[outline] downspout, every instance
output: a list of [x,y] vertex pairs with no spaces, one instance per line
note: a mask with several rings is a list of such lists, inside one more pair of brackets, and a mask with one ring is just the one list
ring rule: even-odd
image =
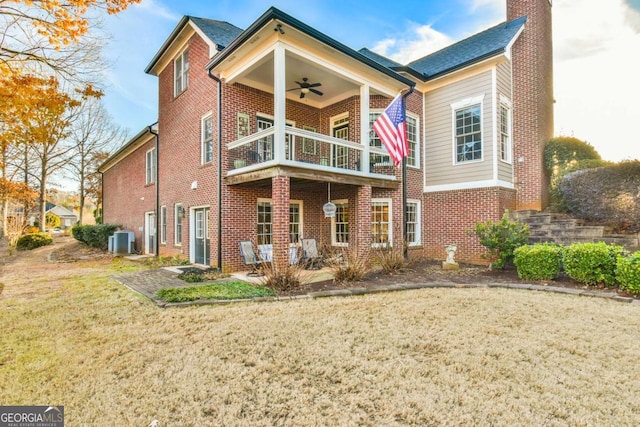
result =
[[216,147],[217,155],[217,209],[218,213],[217,230],[217,262],[218,270],[222,272],[222,151],[221,147],[222,143],[222,115],[221,111],[222,97],[222,84],[219,78],[212,74],[211,69],[208,69],[208,76],[217,82],[217,149]]
[[148,130],[151,134],[155,135],[155,156],[156,154],[155,165],[156,178],[155,185],[156,189],[155,200],[155,230],[154,253],[157,258],[159,254],[160,211],[160,206],[159,197],[160,193],[159,178],[159,133],[153,130],[153,126],[157,123],[148,126]]
[[[403,240],[403,255],[405,260],[408,260],[408,247],[407,236],[408,232],[407,227],[407,195],[408,191],[407,180],[407,157],[404,157],[402,161],[402,183],[403,181],[402,190],[402,218]],[[409,91],[402,96],[402,107],[405,112],[405,125],[406,123],[406,99],[414,90],[414,85],[410,86]]]

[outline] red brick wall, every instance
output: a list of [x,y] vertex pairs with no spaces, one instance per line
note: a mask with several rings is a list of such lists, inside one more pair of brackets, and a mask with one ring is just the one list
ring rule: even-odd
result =
[[125,229],[135,231],[135,247],[137,251],[143,251],[145,218],[145,212],[155,211],[156,189],[155,184],[146,185],[146,152],[155,146],[155,138],[150,140],[103,174],[104,199],[103,204],[103,223],[120,224]]
[[500,219],[506,209],[511,210],[515,208],[515,191],[497,187],[425,193],[422,219],[423,225],[424,253],[426,257],[436,259],[446,259],[445,247],[450,244],[456,244],[458,248],[455,260],[466,262],[488,264],[480,255],[487,252],[473,232],[475,223],[489,219],[496,220]]
[[543,166],[543,151],[545,143],[553,136],[553,74],[551,6],[549,0],[507,0],[507,19],[511,20],[524,16],[528,16],[524,30],[512,48],[513,90],[513,122],[514,166],[516,186],[518,192],[517,201],[518,209],[543,209],[548,203],[548,193],[549,181]]
[[[216,82],[209,78],[204,68],[209,59],[209,47],[199,36],[194,35],[189,42],[189,66],[190,70],[188,88],[174,98],[174,67],[172,61],[159,75],[159,120],[158,124],[160,133],[159,164],[160,205],[167,205],[167,244],[160,247],[161,254],[167,255],[180,254],[189,257],[189,208],[197,206],[210,206],[209,234],[211,241],[211,261],[214,265],[217,261],[217,208],[216,163],[215,158],[216,148],[217,122],[215,112],[217,96]],[[201,166],[201,119],[207,112],[213,112],[214,162]],[[187,213],[182,221],[182,247],[176,246],[174,240],[174,203],[182,203]],[[197,182],[197,188],[192,189],[193,182]]]

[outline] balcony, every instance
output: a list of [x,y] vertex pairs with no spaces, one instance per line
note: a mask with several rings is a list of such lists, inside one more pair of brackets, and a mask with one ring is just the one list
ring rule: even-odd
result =
[[[285,175],[290,177],[317,181],[332,182],[388,188],[397,188],[399,183],[396,177],[396,168],[386,160],[389,154],[383,149],[372,147],[302,129],[286,127],[284,141],[275,145],[275,128],[272,127],[236,140],[228,145],[229,163],[225,183],[232,185],[261,181],[276,175]],[[362,163],[363,157],[369,161]]]

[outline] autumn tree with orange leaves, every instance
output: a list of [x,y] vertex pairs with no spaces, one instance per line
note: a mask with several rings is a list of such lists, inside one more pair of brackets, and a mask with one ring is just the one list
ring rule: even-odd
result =
[[[0,0],[0,154],[0,178],[7,182],[13,179],[7,173],[7,154],[11,148],[20,147],[25,152],[24,168],[26,181],[27,169],[34,161],[40,166],[37,180],[40,185],[41,218],[45,218],[44,211],[47,179],[49,174],[62,166],[68,146],[65,142],[73,116],[84,100],[101,96],[101,92],[94,89],[91,83],[99,80],[101,39],[95,36],[91,37],[91,28],[102,15],[118,13],[141,0]],[[1,209],[6,218],[6,202],[8,191],[0,192]]]
[[132,4],[138,3],[142,0],[0,0],[0,74],[21,72],[26,68],[40,71],[46,74],[59,74],[74,75],[73,67],[77,64],[78,52],[73,49],[83,37],[90,32],[92,11],[103,11],[109,14],[119,13]]

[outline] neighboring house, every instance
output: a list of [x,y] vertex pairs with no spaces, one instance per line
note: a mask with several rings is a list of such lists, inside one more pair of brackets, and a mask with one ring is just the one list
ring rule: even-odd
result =
[[[250,239],[282,265],[289,261],[289,248],[303,238],[316,238],[321,246],[351,247],[363,255],[373,246],[388,243],[402,248],[404,234],[411,254],[444,259],[447,244],[458,245],[457,260],[480,262],[484,249],[469,232],[477,221],[500,218],[505,209],[542,209],[547,201],[542,155],[544,143],[552,136],[553,122],[551,10],[550,0],[507,0],[507,21],[404,66],[365,49],[356,51],[272,7],[244,31],[224,21],[184,16],[145,70],[159,79],[159,114],[157,128],[145,129],[103,164],[104,222],[118,223],[137,232],[142,252],[185,255],[193,262],[234,270],[243,268],[237,244]],[[406,196],[401,168],[394,168],[370,125],[400,91],[406,98],[409,153],[406,171]],[[336,207],[335,217],[326,219],[322,207],[329,199]]]
[[47,202],[46,209],[46,214],[51,214],[57,216],[60,220],[60,228],[64,230],[71,228],[78,220],[78,216],[71,211],[64,207]]

